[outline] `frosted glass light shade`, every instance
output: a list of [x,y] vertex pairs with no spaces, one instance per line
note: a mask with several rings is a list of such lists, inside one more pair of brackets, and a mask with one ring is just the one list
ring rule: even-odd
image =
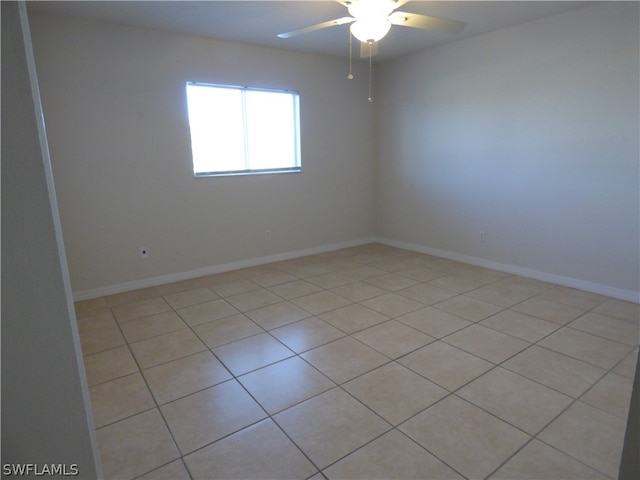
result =
[[350,29],[352,34],[359,40],[363,42],[374,42],[379,40],[385,36],[389,32],[391,25],[388,19],[383,17],[384,18],[368,18],[360,19],[353,23],[351,25]]

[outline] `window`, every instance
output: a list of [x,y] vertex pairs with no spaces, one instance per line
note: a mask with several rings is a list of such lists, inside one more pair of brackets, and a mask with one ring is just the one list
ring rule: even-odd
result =
[[299,97],[297,93],[288,91],[202,84],[189,82],[186,86],[194,172],[194,176],[232,175],[297,172],[301,171],[299,131]]

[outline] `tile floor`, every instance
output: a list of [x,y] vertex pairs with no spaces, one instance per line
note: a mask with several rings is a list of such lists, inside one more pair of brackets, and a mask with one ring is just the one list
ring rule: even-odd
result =
[[268,479],[532,478],[559,479],[617,478],[638,347],[639,305],[606,297],[377,244],[373,244],[76,303],[77,315],[104,474],[108,479]]

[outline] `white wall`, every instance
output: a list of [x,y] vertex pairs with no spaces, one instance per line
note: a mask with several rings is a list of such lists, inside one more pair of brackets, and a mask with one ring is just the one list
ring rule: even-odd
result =
[[[483,263],[584,286],[635,299],[639,288],[639,23],[637,2],[606,2],[449,44],[379,66],[377,209],[377,234],[388,241],[428,251],[437,251]],[[480,231],[486,231],[486,243],[479,242]]]
[[[357,65],[355,82],[346,81],[347,61],[172,34],[48,16],[32,16],[32,29],[73,287],[80,295],[204,268],[370,238],[375,235],[388,242],[637,300],[639,283],[638,32],[638,4],[634,2],[606,2],[449,44],[378,66],[376,104],[366,102],[366,65]],[[187,80],[296,89],[301,93],[303,174],[201,179],[192,178],[184,87]],[[140,246],[149,247],[149,259],[139,259]],[[272,231],[272,241],[264,241],[264,230]],[[486,242],[479,242],[479,231],[486,231]]]
[[[32,33],[65,238],[74,292],[85,293],[132,282],[288,252],[371,238],[374,233],[374,140],[372,107],[367,100],[366,66],[356,65],[356,80],[347,81],[348,63],[340,59],[302,54],[61,17],[31,15]],[[186,81],[294,89],[301,93],[302,174],[208,178],[193,178],[185,95]],[[138,249],[143,246],[149,249],[149,258],[141,261]],[[272,232],[272,240],[264,241],[266,229]]]
[[[2,2],[2,153],[2,434],[2,466],[16,464],[37,464],[40,471],[47,465],[61,465],[68,474],[77,471],[79,478],[100,478],[101,474],[90,407],[61,234],[50,163],[48,158],[29,38],[26,10],[17,2]],[[34,478],[33,471],[25,477]]]

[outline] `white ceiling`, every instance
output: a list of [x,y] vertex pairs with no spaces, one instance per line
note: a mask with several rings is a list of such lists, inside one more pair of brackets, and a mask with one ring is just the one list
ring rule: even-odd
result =
[[[347,12],[344,6],[335,1],[314,0],[282,1],[263,0],[255,1],[226,0],[221,1],[28,1],[29,11],[84,17],[126,25],[143,27],[304,52],[324,54],[349,58],[349,42],[348,25],[337,26],[286,39],[277,38],[277,34],[345,16]],[[455,35],[394,26],[386,37],[380,42],[379,53],[374,59],[380,61],[401,56],[434,46],[544,17],[597,2],[566,1],[435,1],[413,0],[399,8],[404,11],[465,21],[469,24],[461,34]]]

